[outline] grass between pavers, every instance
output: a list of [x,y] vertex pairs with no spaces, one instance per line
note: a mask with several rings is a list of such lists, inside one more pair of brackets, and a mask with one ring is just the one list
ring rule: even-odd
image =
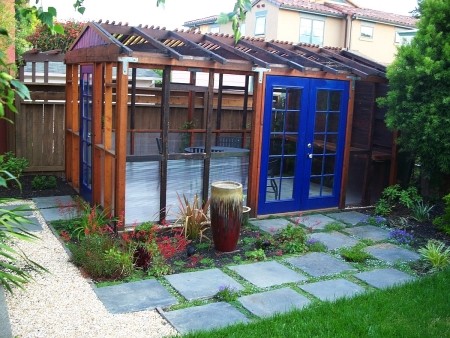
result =
[[348,299],[340,299],[333,303],[314,303],[303,311],[297,311],[260,320],[246,325],[242,324],[208,332],[198,332],[183,336],[188,338],[221,337],[347,337],[450,337],[450,269],[433,275],[425,277],[415,282],[384,290],[377,290]]

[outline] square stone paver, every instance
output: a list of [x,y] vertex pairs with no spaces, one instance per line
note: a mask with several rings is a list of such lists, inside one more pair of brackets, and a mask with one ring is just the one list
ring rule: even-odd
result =
[[373,256],[378,259],[392,264],[399,262],[415,261],[420,259],[420,255],[417,253],[390,243],[382,243],[365,248],[365,251]]
[[305,291],[313,295],[323,301],[333,301],[340,298],[347,297],[351,297],[357,294],[364,292],[364,288],[356,284],[344,279],[336,279],[334,280],[330,280],[307,284],[302,285],[298,286]]
[[335,223],[337,221],[334,219],[320,214],[317,214],[313,215],[306,215],[293,218],[293,221],[298,224],[301,224],[307,228],[314,230],[321,230],[325,229],[326,225],[331,223]]
[[262,230],[271,234],[274,234],[283,229],[287,227],[288,224],[293,223],[288,220],[281,218],[278,218],[274,219],[251,220],[249,222],[253,225],[261,229]]
[[389,231],[385,229],[376,226],[370,225],[365,225],[363,226],[358,226],[356,227],[343,229],[346,233],[350,233],[349,234],[361,239],[367,239],[375,241],[379,241],[386,240],[389,238]]
[[261,317],[271,316],[277,313],[281,313],[288,312],[294,309],[300,309],[306,306],[310,303],[309,299],[289,288],[280,289],[244,296],[237,299],[244,307],[255,315]]
[[351,225],[355,225],[367,219],[367,215],[354,211],[346,211],[344,212],[330,213],[326,215],[337,220]]
[[239,291],[243,289],[243,286],[217,268],[214,269],[176,274],[165,276],[169,283],[182,295],[188,300],[207,298],[214,296],[219,290],[220,288],[227,287],[234,289],[235,291]]
[[[31,204],[24,204],[16,205],[18,204],[14,205],[2,205],[1,204],[0,209],[8,210],[9,211],[14,210],[14,213],[20,216],[24,217],[31,216],[33,215],[33,211],[35,210]],[[0,210],[0,214],[2,214],[2,213]]]
[[235,324],[240,323],[246,323],[249,321],[245,315],[229,304],[224,302],[219,302],[217,303],[211,303],[206,305],[193,307],[167,312],[163,312],[163,316],[182,334],[187,334],[185,333],[201,330],[210,330]]
[[139,311],[177,304],[177,299],[173,296],[156,280],[145,280],[141,281],[133,282],[93,289],[106,308],[111,313],[126,313]]
[[36,207],[40,209],[51,208],[57,208],[63,206],[75,206],[76,204],[72,197],[68,195],[64,195],[66,196],[60,196],[42,197],[34,198],[32,199],[36,205]]
[[355,239],[336,231],[324,233],[315,233],[310,235],[309,238],[317,240],[322,243],[326,246],[328,250],[333,250],[338,249],[342,247],[351,247],[357,244],[358,240]]
[[78,210],[74,207],[70,207],[63,210],[59,208],[49,208],[41,209],[39,210],[42,215],[47,222],[50,222],[58,220],[69,220],[75,218],[77,214]]
[[387,269],[379,269],[366,272],[363,272],[353,275],[357,278],[361,280],[374,287],[381,289],[387,288],[415,280],[415,278],[401,271],[394,269],[389,268]]
[[228,267],[237,273],[245,279],[257,286],[263,288],[286,283],[303,281],[307,279],[307,277],[292,270],[275,261],[268,261],[242,265],[232,266]]
[[356,270],[354,267],[347,263],[337,259],[325,253],[314,252],[301,256],[297,257],[293,257],[286,259],[287,262],[311,275],[311,276],[318,277],[329,275],[336,274],[346,271],[352,270]]

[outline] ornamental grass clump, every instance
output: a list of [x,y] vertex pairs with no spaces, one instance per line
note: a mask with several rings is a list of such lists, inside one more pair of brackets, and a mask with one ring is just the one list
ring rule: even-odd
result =
[[418,250],[422,257],[431,264],[433,270],[437,271],[442,270],[446,268],[450,265],[450,247],[445,247],[445,244],[443,242],[436,240],[429,240],[426,246],[421,248]]
[[190,203],[187,197],[183,194],[182,199],[177,193],[177,197],[179,202],[179,211],[178,218],[175,223],[177,225],[181,225],[183,228],[185,237],[191,240],[201,240],[205,238],[209,240],[203,233],[210,227],[210,221],[208,216],[209,200],[202,206],[199,198],[197,194],[194,197],[192,203]]

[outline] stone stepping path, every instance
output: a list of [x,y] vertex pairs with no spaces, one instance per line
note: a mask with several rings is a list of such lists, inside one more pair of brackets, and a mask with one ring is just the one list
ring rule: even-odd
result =
[[42,215],[47,222],[50,222],[58,220],[68,220],[76,217],[79,211],[76,207],[76,203],[71,196],[65,195],[67,196],[63,196],[41,197],[32,199],[36,205],[37,208],[39,208]]
[[163,312],[162,314],[182,335],[193,331],[204,330],[210,330],[227,326],[239,323],[245,323],[249,322],[248,318],[231,305],[223,302],[219,302],[196,307],[192,307],[168,312]]
[[267,232],[273,235],[274,234],[287,227],[287,225],[292,223],[292,222],[286,219],[281,218],[277,218],[277,219],[250,220],[250,223],[263,231]]
[[390,231],[387,230],[376,226],[370,225],[363,225],[365,226],[360,226],[349,228],[343,229],[345,232],[360,239],[367,239],[375,241],[383,241],[388,239],[389,237]]
[[331,217],[337,220],[354,226],[355,225],[359,223],[363,222],[367,219],[367,215],[354,211],[344,211],[346,212],[328,213],[326,216]]
[[200,299],[213,297],[218,292],[220,288],[227,287],[236,291],[243,290],[243,286],[217,268],[212,269],[169,275],[165,276],[168,282],[182,295],[188,300]]
[[301,216],[294,218],[293,219],[294,223],[303,225],[305,227],[314,231],[319,230],[324,230],[328,224],[335,223],[336,223],[336,220],[327,216],[319,214],[314,214],[316,215],[309,215]]
[[337,259],[325,253],[313,252],[302,256],[289,258],[285,261],[304,271],[310,275],[314,277],[319,277],[331,275],[341,273],[347,271],[356,270],[353,266],[347,263]]
[[420,259],[420,255],[417,253],[390,243],[382,243],[365,248],[365,251],[373,256],[378,259],[386,262],[392,264],[399,262],[416,261]]
[[364,292],[364,288],[345,279],[341,279],[329,280],[312,283],[302,285],[298,286],[303,290],[313,295],[323,301],[333,301],[340,298],[347,297],[352,297],[363,292]]
[[315,233],[310,235],[309,238],[317,240],[322,243],[326,246],[328,250],[335,250],[344,247],[350,247],[355,246],[359,241],[355,239],[336,231],[331,232],[323,233]]
[[288,312],[294,309],[301,309],[310,304],[310,300],[302,295],[289,288],[284,288],[275,290],[244,296],[237,299],[245,308],[258,317],[264,317],[271,316],[277,313],[281,313]]
[[168,306],[173,305],[178,303],[177,299],[173,296],[156,280],[143,280],[141,281],[133,282],[117,285],[98,288],[93,289],[106,308],[111,313],[127,313]]
[[360,273],[353,275],[357,278],[378,289],[383,289],[398,285],[415,280],[415,278],[405,273],[395,269],[390,268],[386,269],[379,269]]
[[234,266],[230,266],[229,268],[251,283],[261,288],[269,287],[286,283],[305,281],[307,277],[292,270],[275,261],[269,261],[267,262],[261,262]]

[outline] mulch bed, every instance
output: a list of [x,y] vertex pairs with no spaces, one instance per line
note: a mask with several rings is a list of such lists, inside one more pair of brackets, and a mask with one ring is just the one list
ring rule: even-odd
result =
[[62,178],[56,176],[57,187],[53,189],[37,190],[33,190],[32,184],[33,178],[37,175],[25,175],[20,178],[21,188],[16,184],[11,181],[8,188],[0,187],[0,198],[6,198],[29,199],[39,197],[59,196],[68,195],[77,195],[76,191]]

